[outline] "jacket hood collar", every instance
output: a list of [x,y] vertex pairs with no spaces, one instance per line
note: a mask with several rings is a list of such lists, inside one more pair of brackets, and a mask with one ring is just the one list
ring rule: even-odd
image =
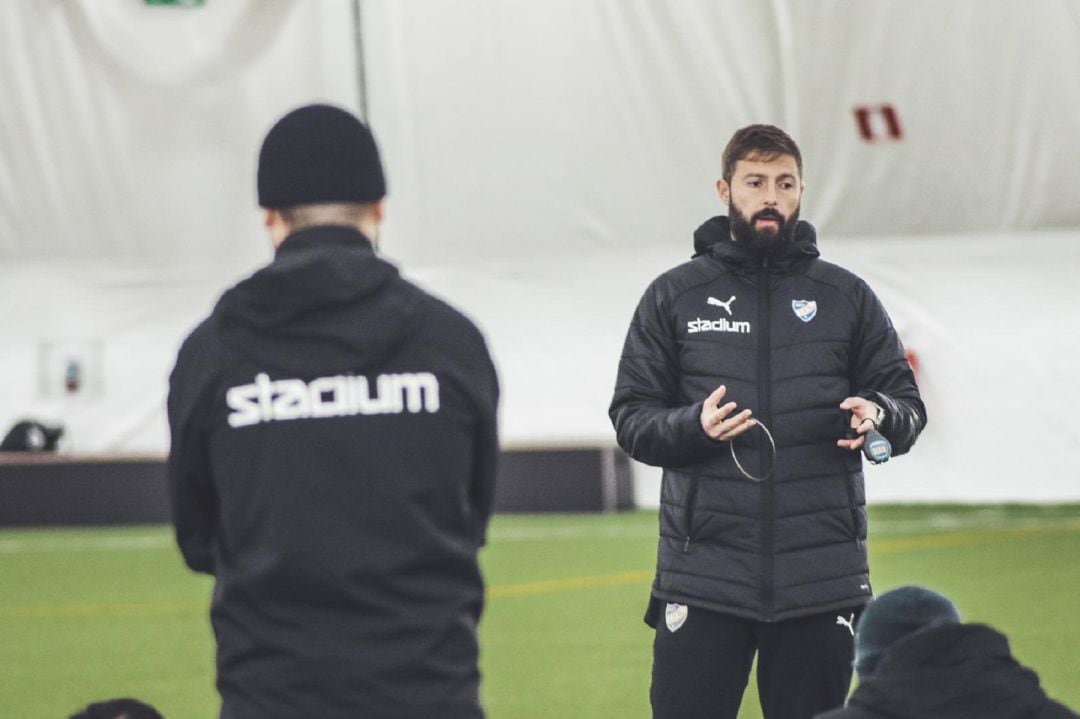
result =
[[275,251],[275,261],[283,256],[287,257],[295,254],[334,247],[365,251],[374,255],[373,243],[362,233],[353,227],[341,225],[324,225],[304,228],[288,235]]
[[[748,247],[731,239],[730,220],[727,216],[716,216],[703,223],[694,233],[694,257],[707,254],[712,256],[729,265],[739,268],[750,268],[759,265],[759,256]],[[773,265],[779,269],[787,269],[799,263],[820,256],[816,243],[816,230],[810,223],[804,220],[799,220],[796,226],[794,241],[783,248],[771,258]]]
[[238,351],[269,367],[300,371],[313,362],[321,367],[335,365],[335,357],[345,363],[370,360],[373,352],[391,350],[407,334],[415,312],[416,297],[396,286],[404,285],[395,266],[377,257],[369,240],[356,229],[342,226],[319,226],[302,230],[288,236],[276,251],[274,260],[224,293],[213,313],[226,342]]
[[378,259],[369,240],[360,232],[350,227],[338,226],[318,226],[304,229],[289,235],[276,250],[274,260],[229,291],[222,299],[223,309],[254,325],[266,327],[285,324],[318,308],[345,303],[375,292],[384,284],[397,275],[396,269]]

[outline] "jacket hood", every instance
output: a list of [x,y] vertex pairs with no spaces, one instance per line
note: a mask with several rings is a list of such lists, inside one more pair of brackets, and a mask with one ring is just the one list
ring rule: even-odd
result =
[[962,719],[971,718],[1020,719],[1033,716],[1049,701],[1040,687],[1037,675],[1021,665],[1012,657],[1006,637],[985,625],[956,624],[935,627],[915,633],[897,642],[884,653],[873,675],[861,682],[848,704],[878,711],[888,709],[888,715],[900,719]]
[[421,294],[405,281],[393,265],[377,257],[368,239],[356,229],[340,226],[311,227],[292,234],[278,247],[273,261],[225,292],[214,311],[214,319],[223,339],[231,349],[267,368],[294,372],[315,371],[349,372],[378,363],[405,339],[416,320]]
[[[729,220],[728,216],[716,216],[703,223],[694,233],[694,252],[693,257],[708,254],[736,268],[747,268],[756,267],[759,262],[759,256],[748,247],[732,240]],[[797,223],[793,242],[783,247],[771,260],[778,269],[785,269],[808,259],[818,257],[820,253],[816,245],[816,230],[810,223],[800,219]]]

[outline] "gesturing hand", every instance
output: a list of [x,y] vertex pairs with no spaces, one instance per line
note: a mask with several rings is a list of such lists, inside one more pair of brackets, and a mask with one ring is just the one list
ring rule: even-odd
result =
[[700,417],[701,425],[706,434],[711,438],[722,441],[731,439],[756,425],[756,421],[750,418],[752,411],[748,409],[735,413],[736,403],[732,401],[722,405],[720,403],[726,393],[726,386],[720,385],[704,402]]
[[839,447],[854,450],[860,449],[865,441],[865,433],[871,429],[876,428],[875,419],[880,407],[872,401],[859,397],[848,397],[840,404],[840,408],[851,413],[850,427],[857,432],[858,436],[853,439],[841,439],[836,442]]

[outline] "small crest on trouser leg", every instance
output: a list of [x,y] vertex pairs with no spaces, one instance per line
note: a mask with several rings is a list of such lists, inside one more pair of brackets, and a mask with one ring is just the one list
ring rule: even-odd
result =
[[673,633],[683,626],[688,616],[688,606],[675,603],[667,603],[666,608],[665,616],[667,628]]

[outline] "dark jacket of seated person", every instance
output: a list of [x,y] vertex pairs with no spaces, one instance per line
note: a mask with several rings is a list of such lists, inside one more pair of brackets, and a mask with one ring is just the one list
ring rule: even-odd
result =
[[886,593],[870,604],[858,623],[856,634],[856,668],[860,683],[845,707],[820,715],[816,719],[1066,719],[1080,716],[1045,694],[1036,673],[1013,658],[1006,636],[987,625],[960,623],[956,609],[946,597],[920,587],[903,587]]

